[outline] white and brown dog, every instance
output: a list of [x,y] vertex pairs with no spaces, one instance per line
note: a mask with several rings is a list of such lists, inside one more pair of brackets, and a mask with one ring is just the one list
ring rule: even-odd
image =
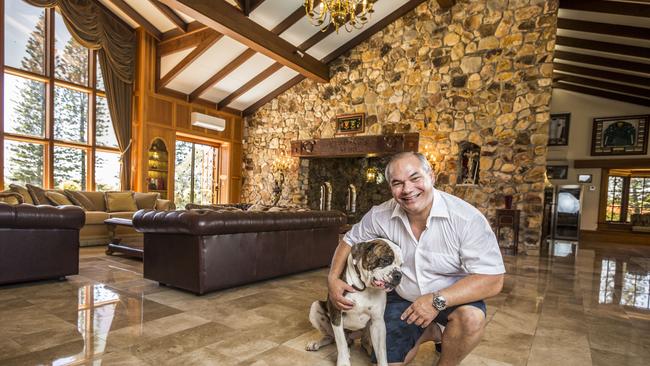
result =
[[363,330],[368,324],[373,348],[380,366],[387,365],[386,346],[386,330],[384,320],[384,312],[386,304],[386,293],[392,290],[399,284],[402,274],[400,268],[402,261],[400,248],[392,242],[384,239],[376,239],[371,241],[357,244],[352,249],[347,261],[347,265],[340,278],[358,291],[353,293],[346,293],[345,297],[355,303],[352,309],[344,311],[339,310],[328,297],[327,301],[316,301],[312,304],[309,316],[311,324],[322,333],[322,338],[307,345],[305,350],[314,351],[335,341],[338,353],[337,366],[351,365],[348,347],[348,336],[351,331]]

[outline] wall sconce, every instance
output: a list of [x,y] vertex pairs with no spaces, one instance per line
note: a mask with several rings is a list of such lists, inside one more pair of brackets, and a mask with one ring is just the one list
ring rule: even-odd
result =
[[437,158],[435,154],[433,153],[433,149],[431,145],[427,144],[424,146],[424,150],[422,153],[427,160],[431,166],[432,170],[435,172],[436,170]]
[[276,206],[280,199],[285,179],[285,174],[288,170],[292,168],[293,164],[293,159],[289,156],[283,153],[275,159],[271,166],[274,178],[273,199],[273,206]]
[[378,168],[374,167],[368,167],[365,172],[366,176],[366,182],[371,183],[380,184],[384,181],[384,177],[382,173],[380,172]]

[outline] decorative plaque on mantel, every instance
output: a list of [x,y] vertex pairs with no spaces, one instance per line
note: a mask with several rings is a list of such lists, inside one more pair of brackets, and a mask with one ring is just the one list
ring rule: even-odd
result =
[[401,134],[361,136],[330,138],[320,139],[298,140],[291,142],[291,156],[296,157],[315,157],[322,158],[375,156],[388,155],[400,152],[409,151],[418,151],[419,133],[406,133]]

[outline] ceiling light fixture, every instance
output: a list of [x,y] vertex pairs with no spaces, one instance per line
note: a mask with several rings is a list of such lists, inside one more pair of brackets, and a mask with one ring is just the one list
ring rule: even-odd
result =
[[348,33],[355,29],[361,29],[368,21],[369,16],[374,12],[373,5],[377,0],[305,0],[304,5],[307,16],[313,25],[320,27],[322,32],[326,32],[331,23],[338,34],[339,28],[344,27]]

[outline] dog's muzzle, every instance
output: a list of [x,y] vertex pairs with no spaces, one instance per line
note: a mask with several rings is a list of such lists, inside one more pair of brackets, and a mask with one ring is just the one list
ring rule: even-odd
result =
[[402,275],[401,271],[399,269],[395,269],[391,274],[390,279],[391,277],[390,284],[393,288],[394,288],[398,286],[401,281]]

